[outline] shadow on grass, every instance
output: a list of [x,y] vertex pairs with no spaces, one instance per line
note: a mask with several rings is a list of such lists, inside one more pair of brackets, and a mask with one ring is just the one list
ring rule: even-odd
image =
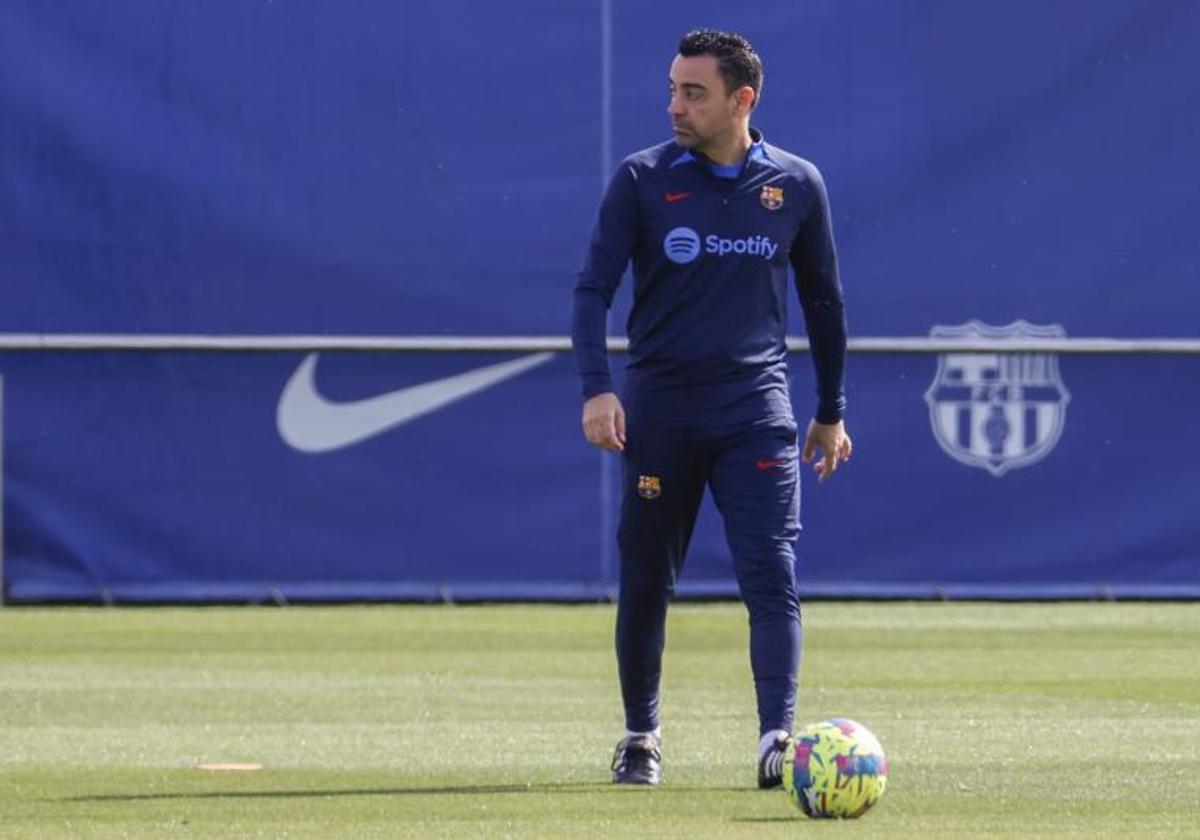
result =
[[736,817],[730,818],[729,822],[740,823],[795,823],[799,821],[800,815],[798,811],[796,815],[761,817]]
[[59,802],[105,802],[203,799],[278,798],[306,798],[416,795],[421,796],[548,793],[553,794],[593,794],[607,791],[623,794],[630,790],[695,793],[711,793],[717,791],[729,791],[758,794],[756,790],[739,787],[728,788],[667,786],[660,788],[624,786],[603,782],[580,782],[576,783],[545,783],[419,787],[363,788],[340,789],[221,791],[179,792],[144,794],[101,794],[69,797],[53,800]]

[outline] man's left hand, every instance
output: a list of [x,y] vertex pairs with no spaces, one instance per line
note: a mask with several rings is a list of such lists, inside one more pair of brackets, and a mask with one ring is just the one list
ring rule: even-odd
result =
[[853,449],[851,438],[846,432],[842,420],[832,424],[822,424],[813,419],[808,426],[802,457],[805,463],[812,461],[819,449],[821,454],[814,465],[814,469],[821,483],[834,474],[840,462],[849,460]]

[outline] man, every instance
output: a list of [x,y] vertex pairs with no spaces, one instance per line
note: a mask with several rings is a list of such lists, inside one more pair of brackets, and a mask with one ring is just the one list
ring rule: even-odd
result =
[[[785,332],[788,264],[794,271],[816,368],[819,402],[804,442],[803,455],[824,481],[851,455],[851,442],[842,425],[845,320],[824,184],[814,165],[766,143],[748,121],[761,93],[762,64],[750,44],[740,35],[704,30],[683,37],[669,73],[672,140],[625,158],[607,189],[585,264],[574,291],[572,340],[584,390],[583,427],[588,442],[623,455],[623,499],[617,538],[621,557],[616,645],[627,732],[615,751],[612,780],[618,783],[657,784],[661,779],[658,699],[666,612],[707,484],[722,515],[739,588],[751,620],[750,654],[760,721],[758,785],[771,788],[781,783],[782,754],[790,739],[800,653],[800,626],[792,547],[799,532],[797,433],[787,384]],[[606,314],[629,260],[634,268],[633,305],[628,319],[629,355],[623,403],[612,390],[606,351]]]

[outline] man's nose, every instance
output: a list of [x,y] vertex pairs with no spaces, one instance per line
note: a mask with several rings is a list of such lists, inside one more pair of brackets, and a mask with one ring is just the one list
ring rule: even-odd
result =
[[680,97],[673,95],[670,97],[667,110],[670,115],[675,116],[682,115],[684,111]]

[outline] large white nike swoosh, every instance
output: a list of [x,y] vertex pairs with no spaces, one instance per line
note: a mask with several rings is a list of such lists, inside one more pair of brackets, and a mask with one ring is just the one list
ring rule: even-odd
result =
[[555,354],[543,352],[356,401],[334,402],[325,399],[317,390],[314,375],[319,353],[312,353],[306,357],[286,384],[277,406],[277,426],[282,439],[295,449],[308,453],[328,452],[356,444],[518,375],[549,360]]

